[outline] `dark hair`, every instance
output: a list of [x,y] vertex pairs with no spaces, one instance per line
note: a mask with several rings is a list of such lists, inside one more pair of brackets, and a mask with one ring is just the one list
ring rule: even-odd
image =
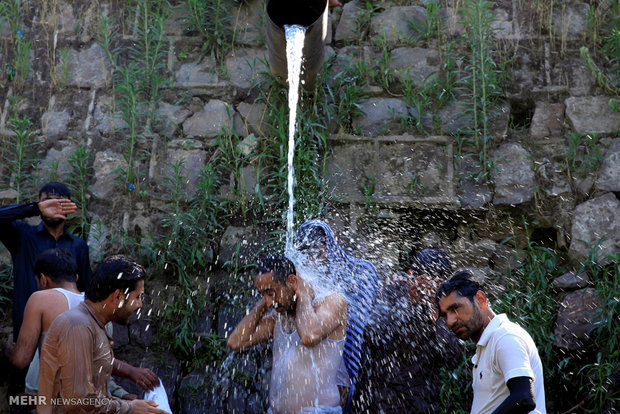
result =
[[130,257],[122,255],[114,255],[106,258],[98,264],[96,268],[86,292],[86,298],[94,302],[99,302],[104,300],[113,292],[118,289],[122,290],[126,295],[135,290],[139,281],[145,279],[146,273],[143,267]]
[[258,260],[258,274],[267,273],[273,273],[273,278],[276,282],[284,284],[290,274],[296,274],[295,266],[289,259],[282,255],[268,255]]
[[472,273],[466,270],[455,273],[451,278],[440,285],[436,293],[436,304],[439,309],[439,300],[455,291],[462,297],[466,297],[473,302],[473,298],[478,291],[482,289],[479,283],[475,279]]
[[409,267],[415,275],[426,274],[431,277],[436,278],[446,278],[452,271],[452,265],[446,252],[440,248],[427,248],[418,252],[411,260]]
[[52,248],[45,251],[38,255],[34,264],[34,272],[37,279],[42,273],[49,277],[50,277],[53,282],[60,283],[61,281],[76,282],[77,264],[75,260],[69,251],[63,248]]
[[51,182],[46,184],[40,189],[39,193],[39,197],[41,197],[42,193],[46,193],[48,195],[54,195],[67,198],[70,198],[71,193],[68,187],[64,184],[57,182]]
[[327,236],[324,229],[319,226],[313,225],[307,225],[299,228],[296,234],[295,239],[295,247],[299,250],[304,250],[316,246],[325,245],[327,240]]

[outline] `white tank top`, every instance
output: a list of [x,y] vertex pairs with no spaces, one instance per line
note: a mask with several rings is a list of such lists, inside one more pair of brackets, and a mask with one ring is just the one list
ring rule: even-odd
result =
[[[41,347],[47,332],[45,331],[40,334],[38,345],[28,370],[25,380],[25,388],[27,392],[37,393],[39,380],[39,360]],[[84,301],[84,293],[75,293],[62,288],[52,288],[55,290],[63,294],[67,300],[68,310],[73,308]]]
[[294,327],[294,320],[285,315],[277,314],[275,324],[273,346],[273,362],[270,385],[270,408],[274,414],[298,414],[304,407],[325,406],[338,406],[340,398],[336,378],[342,359],[345,340],[334,340],[326,338],[314,347],[308,348],[302,345],[298,332],[295,328],[291,333],[285,332],[282,323],[286,318],[289,326]]

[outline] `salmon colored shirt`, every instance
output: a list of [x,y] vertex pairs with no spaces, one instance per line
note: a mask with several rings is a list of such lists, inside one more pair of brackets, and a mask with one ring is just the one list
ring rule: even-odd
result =
[[52,323],[42,346],[40,364],[39,400],[42,404],[37,406],[37,413],[105,413],[124,414],[134,412],[130,402],[109,396],[108,385],[112,371],[114,358],[111,339],[107,334],[104,324],[97,319],[88,300],[78,306],[58,316]]

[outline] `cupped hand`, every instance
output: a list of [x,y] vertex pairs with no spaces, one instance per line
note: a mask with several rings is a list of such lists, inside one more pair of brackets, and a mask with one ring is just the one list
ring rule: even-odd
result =
[[145,368],[134,367],[131,371],[130,378],[140,386],[147,391],[153,390],[160,383],[159,379],[155,373],[151,369]]

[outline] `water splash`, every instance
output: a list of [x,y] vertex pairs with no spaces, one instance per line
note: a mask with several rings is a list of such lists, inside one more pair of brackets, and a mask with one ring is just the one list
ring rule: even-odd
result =
[[294,221],[294,187],[295,183],[294,162],[295,139],[296,123],[297,105],[299,97],[299,83],[301,71],[302,53],[304,43],[306,27],[297,25],[284,25],[287,47],[287,61],[289,92],[288,91],[289,111],[288,168],[287,188],[289,199],[287,217],[286,243],[285,250],[287,256],[293,253],[293,243],[294,233],[293,229]]

